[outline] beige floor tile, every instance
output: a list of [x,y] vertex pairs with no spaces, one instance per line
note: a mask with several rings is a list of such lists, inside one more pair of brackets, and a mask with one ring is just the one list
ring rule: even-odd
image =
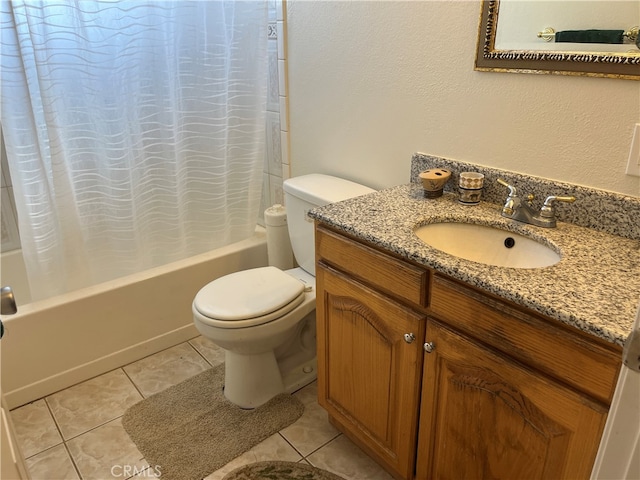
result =
[[236,458],[220,469],[206,477],[204,480],[220,480],[229,472],[244,465],[261,461],[273,460],[297,462],[303,458],[278,434],[274,434],[248,451]]
[[224,363],[225,355],[224,350],[205,337],[200,336],[188,341],[212,366],[215,366]]
[[332,472],[343,477],[347,480],[392,480],[392,477],[353,443],[343,435],[341,435],[311,455],[306,458],[312,465]]
[[81,475],[84,480],[103,480],[113,478],[126,479],[142,471],[148,466],[141,454],[122,426],[121,419],[119,418],[66,442],[70,453]]
[[305,410],[303,414],[297,421],[280,432],[286,440],[294,446],[294,448],[304,456],[308,455],[339,435],[339,431],[329,423],[327,412],[317,403],[317,385],[315,381],[294,394],[305,406]]
[[[223,362],[224,353],[205,337],[196,337],[190,341],[50,396],[11,412],[25,450],[32,455],[26,462],[34,480],[71,479],[101,479],[153,478],[155,470],[149,466],[122,427],[120,417],[128,407],[147,396],[167,388],[209,368],[208,362],[215,364]],[[267,460],[302,461],[334,472],[347,480],[391,480],[390,476],[328,422],[327,414],[317,403],[317,386],[315,382],[294,394],[305,404],[305,413],[297,422],[262,442],[210,475],[204,480],[219,480],[229,472],[245,464]],[[49,413],[50,408],[67,445],[55,444],[62,440]]]
[[122,415],[129,407],[142,399],[140,394],[121,369],[118,369],[107,373],[46,397],[47,402],[65,440],[67,440],[114,419]]
[[152,395],[181,382],[211,367],[194,349],[190,344],[186,342],[150,356],[124,367],[126,373],[145,397]]
[[77,473],[72,461],[64,445],[60,444],[36,455],[26,460],[27,467],[31,480],[50,480],[54,479],[63,480],[74,480],[80,478]]
[[62,438],[47,406],[43,398],[42,399],[10,411],[15,428],[18,443],[25,458],[30,457],[51,447],[62,443]]

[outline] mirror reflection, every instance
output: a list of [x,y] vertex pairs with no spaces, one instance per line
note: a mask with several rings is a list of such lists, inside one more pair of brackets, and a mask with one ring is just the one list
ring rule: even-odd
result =
[[640,49],[635,44],[637,29],[640,24],[640,0],[612,1],[587,1],[545,0],[541,1],[501,0],[495,38],[495,49],[500,50],[564,51],[606,52],[619,53],[640,53]]
[[582,0],[483,0],[476,58],[476,70],[487,71],[595,76],[640,80],[640,41],[637,36],[640,23],[640,0],[618,0],[604,1]]

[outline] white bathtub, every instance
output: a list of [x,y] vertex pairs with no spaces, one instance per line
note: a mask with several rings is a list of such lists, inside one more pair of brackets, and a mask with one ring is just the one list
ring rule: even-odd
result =
[[5,335],[1,342],[0,375],[3,393],[11,409],[197,336],[198,332],[192,322],[191,303],[198,290],[209,281],[234,271],[267,265],[266,232],[259,226],[253,238],[187,259],[49,299],[28,303],[28,285],[24,274],[19,273],[19,252],[9,252],[2,264],[2,285],[11,285],[18,303],[18,314],[4,317]]

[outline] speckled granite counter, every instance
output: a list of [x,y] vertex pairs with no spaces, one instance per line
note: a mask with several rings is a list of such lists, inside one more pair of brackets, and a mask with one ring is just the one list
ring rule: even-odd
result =
[[[621,237],[604,232],[559,221],[557,228],[541,228],[502,218],[500,205],[483,202],[476,206],[466,206],[458,203],[455,195],[447,192],[439,199],[425,199],[420,184],[410,184],[395,187],[312,210],[309,216],[359,239],[482,289],[621,346],[631,330],[640,298],[640,240]],[[443,221],[461,221],[490,225],[527,235],[549,245],[561,254],[562,260],[554,266],[537,269],[518,269],[484,265],[458,258],[432,248],[420,240],[413,232],[416,226]]]

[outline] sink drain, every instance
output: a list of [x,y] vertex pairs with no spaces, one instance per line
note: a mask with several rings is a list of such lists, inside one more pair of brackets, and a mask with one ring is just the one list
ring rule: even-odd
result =
[[514,247],[515,245],[515,239],[512,237],[507,237],[504,241],[504,246],[509,249]]

